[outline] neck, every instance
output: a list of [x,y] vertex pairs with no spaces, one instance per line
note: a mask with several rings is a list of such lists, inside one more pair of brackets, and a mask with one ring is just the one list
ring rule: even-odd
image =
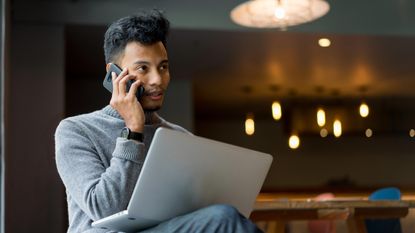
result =
[[144,112],[145,116],[145,124],[148,125],[160,123],[160,119],[157,114],[156,111],[146,111]]

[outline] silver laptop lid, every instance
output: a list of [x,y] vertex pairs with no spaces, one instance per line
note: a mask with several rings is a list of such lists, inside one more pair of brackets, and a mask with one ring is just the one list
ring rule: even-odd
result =
[[164,128],[158,128],[155,134],[128,207],[129,216],[133,216],[160,221],[166,220],[179,215],[185,214],[203,207],[214,204],[230,204],[237,208],[244,216],[249,217],[258,194],[262,186],[273,159],[271,155],[228,144],[207,139]]

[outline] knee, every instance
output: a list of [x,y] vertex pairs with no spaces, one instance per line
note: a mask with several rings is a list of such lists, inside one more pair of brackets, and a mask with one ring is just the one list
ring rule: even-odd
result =
[[228,205],[219,204],[217,205],[213,205],[200,210],[197,218],[193,218],[199,228],[205,230],[199,232],[260,232],[253,223],[248,220],[242,215],[241,215],[237,209],[232,206]]
[[206,213],[210,216],[209,217],[220,220],[229,219],[233,219],[237,217],[239,217],[239,213],[237,209],[234,207],[230,205],[222,204],[217,204],[205,208]]

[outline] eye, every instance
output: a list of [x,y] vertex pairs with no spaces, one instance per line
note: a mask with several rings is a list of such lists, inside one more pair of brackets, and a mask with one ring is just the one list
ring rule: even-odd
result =
[[145,72],[149,69],[148,68],[147,66],[139,66],[139,68],[138,66],[136,70],[140,72]]
[[162,70],[168,70],[169,66],[168,64],[164,64],[162,65],[161,65],[159,69]]

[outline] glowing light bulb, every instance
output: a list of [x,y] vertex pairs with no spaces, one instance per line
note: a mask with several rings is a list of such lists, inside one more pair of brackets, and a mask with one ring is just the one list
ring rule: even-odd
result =
[[300,143],[300,139],[297,135],[293,134],[295,135],[291,135],[288,142],[290,148],[293,149],[297,149],[299,147]]
[[247,135],[253,135],[255,131],[255,123],[253,119],[253,116],[250,114],[249,114],[246,119],[245,124],[245,131]]
[[320,130],[320,136],[324,138],[328,136],[328,133],[327,129],[323,128]]
[[341,121],[337,119],[336,119],[333,124],[333,133],[335,137],[340,137],[342,133],[342,128]]
[[285,12],[284,8],[283,8],[279,6],[279,7],[276,8],[274,13],[276,18],[279,19],[284,19],[285,17]]
[[373,133],[373,132],[369,127],[368,129],[366,129],[365,133],[366,137],[369,137],[367,138],[372,137]]
[[366,117],[369,115],[369,108],[367,104],[366,103],[362,102],[359,108],[359,110],[360,116],[365,118]]
[[272,105],[272,115],[275,120],[277,120],[281,119],[282,115],[282,111],[280,103],[278,101],[274,101]]
[[322,38],[318,40],[318,44],[322,47],[329,47],[331,45],[331,41],[327,38]]
[[321,108],[319,108],[317,112],[317,124],[321,127],[323,127],[325,125],[326,121],[325,111]]
[[414,129],[410,129],[409,133],[410,137],[413,137],[411,138],[415,137],[415,130]]

